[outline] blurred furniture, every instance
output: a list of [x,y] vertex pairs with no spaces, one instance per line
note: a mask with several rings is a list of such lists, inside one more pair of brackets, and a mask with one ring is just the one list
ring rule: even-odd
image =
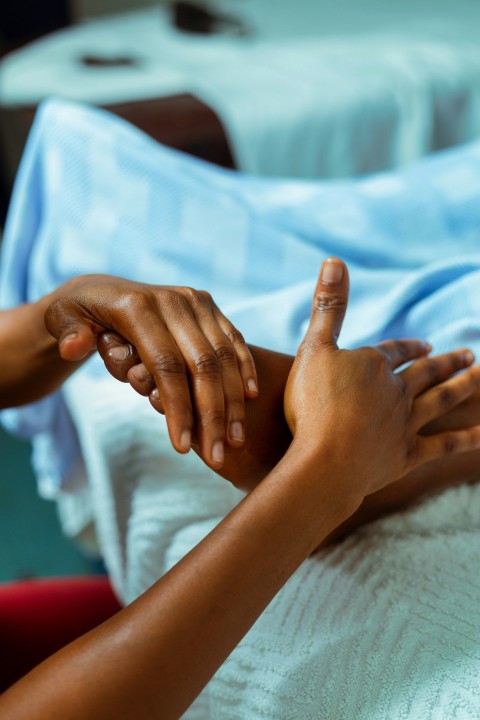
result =
[[[229,145],[218,117],[206,104],[189,94],[180,94],[160,98],[102,105],[104,108],[128,121],[158,141],[166,145],[226,167],[233,167],[234,163]],[[0,130],[2,134],[7,170],[7,184],[11,185],[17,167],[36,111],[37,105],[26,105],[0,108]]]
[[343,177],[368,173],[407,163],[431,151],[470,140],[480,134],[480,51],[476,29],[480,21],[480,2],[461,0],[453,5],[445,0],[412,2],[368,0],[364,3],[304,0],[300,3],[278,0],[273,14],[270,0],[218,0],[211,6],[239,21],[237,25],[212,34],[183,32],[174,26],[174,15],[167,6],[114,15],[62,30],[5,57],[0,65],[0,121],[10,181],[13,174],[36,106],[45,96],[54,95],[108,107],[148,132],[158,140],[217,163],[258,174],[304,177]]
[[3,52],[9,51],[45,34],[59,29],[70,24],[70,13],[68,0],[51,0],[47,3],[39,3],[35,0],[18,0],[14,2],[5,2],[0,5],[0,38],[3,42]]

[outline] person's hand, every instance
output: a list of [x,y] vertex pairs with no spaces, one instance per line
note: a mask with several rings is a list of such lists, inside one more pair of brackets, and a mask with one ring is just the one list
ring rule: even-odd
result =
[[[343,488],[345,492],[357,491],[359,500],[427,462],[453,454],[480,448],[480,425],[455,431],[446,431],[428,436],[419,433],[422,427],[451,410],[480,387],[480,366],[473,367],[460,374],[454,375],[473,363],[473,353],[464,349],[436,357],[426,357],[431,347],[417,340],[395,340],[382,343],[376,348],[363,348],[351,351],[338,349],[337,343],[348,301],[348,278],[346,266],[339,259],[329,259],[323,265],[315,293],[310,325],[299,350],[287,382],[284,399],[285,416],[296,443],[300,443],[305,456],[314,451],[316,447],[327,448],[332,461],[332,468],[348,467],[348,481],[352,486]],[[413,361],[405,370],[393,372],[409,361]]]
[[79,277],[62,296],[50,305],[45,314],[46,329],[58,340],[60,353],[65,360],[78,361],[97,346],[108,369],[116,379],[129,382],[137,391],[149,397],[153,407],[165,414],[172,444],[178,452],[189,452],[193,434],[198,438],[202,457],[214,470],[223,464],[225,439],[232,447],[240,447],[244,440],[244,398],[256,398],[258,393],[255,366],[249,350],[241,334],[221,312],[207,292],[184,287],[156,286],[100,275]]

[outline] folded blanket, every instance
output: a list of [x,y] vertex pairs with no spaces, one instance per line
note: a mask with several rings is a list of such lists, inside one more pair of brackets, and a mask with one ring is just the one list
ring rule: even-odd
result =
[[[9,216],[1,264],[3,307],[34,299],[74,274],[103,271],[145,281],[207,288],[250,341],[294,353],[308,321],[312,289],[322,258],[332,253],[346,259],[351,271],[351,306],[342,335],[343,344],[353,346],[391,336],[420,336],[430,340],[438,352],[459,345],[480,348],[480,202],[480,145],[472,145],[431,158],[410,169],[360,181],[323,183],[255,179],[221,170],[160,147],[128,125],[100,111],[51,101],[39,113],[19,174]],[[190,716],[234,720],[308,718],[403,720],[478,717],[477,679],[480,671],[480,581],[474,568],[479,554],[479,489],[464,486],[405,514],[369,525],[337,547],[308,560],[284,588],[216,676]],[[69,381],[63,391],[34,406],[4,414],[5,423],[34,438],[37,468],[45,491],[53,493],[75,476],[81,449],[91,487],[102,549],[120,595],[132,600],[192,546],[238,501],[238,494],[191,456],[179,458],[170,450],[163,419],[130,390],[107,377],[96,359]]]

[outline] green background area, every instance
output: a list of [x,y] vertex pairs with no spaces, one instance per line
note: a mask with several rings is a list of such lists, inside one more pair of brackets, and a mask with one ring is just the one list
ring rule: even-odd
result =
[[89,574],[100,570],[99,564],[84,556],[71,541],[63,536],[57,516],[55,503],[40,498],[37,493],[36,484],[30,465],[30,445],[11,437],[0,428],[0,581],[37,577],[68,575]]

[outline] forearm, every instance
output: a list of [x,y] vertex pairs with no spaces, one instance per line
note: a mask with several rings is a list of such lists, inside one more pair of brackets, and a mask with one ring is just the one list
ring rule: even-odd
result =
[[2,372],[0,376],[0,408],[18,406],[25,403],[32,402],[55,390],[81,363],[73,363],[62,360],[59,354],[57,341],[48,333],[44,321],[45,309],[64,292],[74,287],[73,279],[51,294],[34,303],[26,304],[13,309],[0,311],[0,356],[2,360]]
[[12,720],[31,720],[62,717],[74,720],[87,717],[91,720],[115,716],[140,720],[152,717],[177,718],[191,703],[285,582],[323,537],[354,510],[356,501],[345,499],[336,489],[335,477],[319,471],[319,455],[310,458],[294,447],[273,471],[208,537],[136,602],[99,628],[51,658],[0,698],[0,710]]

